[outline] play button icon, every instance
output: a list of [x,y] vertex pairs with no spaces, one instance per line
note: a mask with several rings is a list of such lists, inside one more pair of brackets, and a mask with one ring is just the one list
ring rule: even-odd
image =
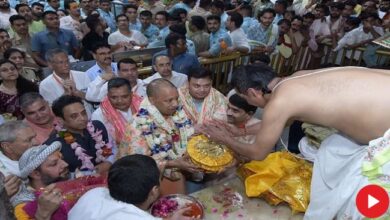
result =
[[385,189],[377,185],[367,185],[360,190],[357,195],[356,200],[357,207],[360,213],[366,217],[371,218],[377,218],[382,216],[387,210],[389,206],[389,198],[388,194]]
[[378,203],[379,203],[379,201],[370,195],[368,195],[368,207],[369,209]]

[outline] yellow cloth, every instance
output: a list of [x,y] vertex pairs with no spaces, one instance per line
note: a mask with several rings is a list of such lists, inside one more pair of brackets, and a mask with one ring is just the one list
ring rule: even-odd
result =
[[309,204],[310,192],[310,187],[312,171],[312,165],[304,160],[296,158],[291,154],[287,152],[277,152],[270,154],[264,161],[252,161],[240,167],[238,171],[239,176],[244,180],[247,197],[262,197],[269,203],[272,205],[276,205],[283,201],[288,203],[293,211],[294,212],[305,212]]
[[27,203],[20,203],[22,204],[18,204],[14,209],[14,213],[17,220],[28,220],[33,219],[23,210],[25,209],[23,209],[26,204]]

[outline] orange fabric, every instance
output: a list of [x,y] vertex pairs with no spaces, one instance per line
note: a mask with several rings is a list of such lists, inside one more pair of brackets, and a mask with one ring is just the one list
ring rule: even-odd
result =
[[23,210],[25,209],[23,209],[26,204],[27,203],[20,203],[22,204],[18,204],[14,209],[14,213],[17,220],[28,220],[33,219]]

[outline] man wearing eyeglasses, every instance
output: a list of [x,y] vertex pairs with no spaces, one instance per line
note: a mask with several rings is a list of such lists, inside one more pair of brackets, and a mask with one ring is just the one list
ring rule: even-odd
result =
[[[65,50],[60,49],[52,49],[46,54],[47,60],[49,66],[54,72],[46,78],[40,83],[39,88],[39,92],[50,105],[58,98],[63,95],[70,95],[79,97],[84,100],[86,91],[88,86],[90,82],[88,75],[83,72],[76,71],[70,70],[70,66],[68,57]],[[84,105],[89,116],[91,113],[93,108],[90,104],[84,101]]]

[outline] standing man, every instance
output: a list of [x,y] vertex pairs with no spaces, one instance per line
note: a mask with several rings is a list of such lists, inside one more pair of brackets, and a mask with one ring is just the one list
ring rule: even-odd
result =
[[112,46],[112,52],[121,52],[129,50],[134,48],[134,46],[145,46],[149,43],[147,39],[143,34],[136,30],[130,30],[129,27],[129,22],[128,18],[125,14],[121,14],[116,17],[117,27],[118,25],[118,30],[115,32],[110,34],[108,38],[108,44]]
[[260,21],[258,26],[254,26],[248,30],[248,37],[250,37],[250,40],[258,41],[261,45],[252,47],[252,51],[271,53],[274,49],[276,47],[278,36],[278,27],[276,24],[272,24],[276,14],[274,10],[270,8],[265,9],[259,13],[259,21]]
[[221,28],[221,20],[220,16],[214,15],[210,15],[207,19],[207,26],[210,33],[209,43],[210,45],[210,49],[199,53],[198,56],[203,57],[209,58],[218,56],[226,50],[227,48],[232,46],[232,41],[229,35],[225,30]]
[[55,12],[51,11],[47,11],[43,13],[43,21],[46,27],[46,30],[38,33],[33,36],[31,43],[32,55],[37,64],[45,67],[48,66],[47,60],[45,58],[45,53],[51,49],[60,48],[66,51],[69,56],[76,58],[80,57],[80,51],[79,44],[75,36],[72,31],[67,30],[60,28],[60,24],[58,16]]
[[155,56],[162,55],[166,55],[170,57],[172,61],[172,68],[174,71],[182,73],[188,75],[190,69],[192,68],[196,68],[200,67],[200,64],[197,57],[194,55],[187,52],[186,37],[175,33],[172,33],[167,36],[165,40],[165,44],[167,49],[159,52],[154,55]]
[[146,10],[140,12],[141,33],[147,38],[149,43],[154,41],[158,35],[159,29],[156,25],[152,24],[151,23],[153,15],[150,11]]
[[170,31],[168,25],[168,19],[170,15],[165,11],[160,11],[155,14],[155,23],[158,28],[159,28],[159,32],[154,41],[150,43],[149,42],[148,48],[162,47],[165,46],[165,39],[167,35],[168,35]]
[[17,5],[16,5],[15,9],[19,15],[23,16],[26,20],[28,27],[30,36],[31,35],[33,35],[45,29],[45,27],[41,20],[37,21],[34,20],[34,17],[32,13],[32,9],[26,4],[22,3]]
[[116,25],[115,18],[112,12],[110,11],[111,7],[111,1],[109,0],[100,0],[99,8],[97,10],[100,15],[105,21],[110,29],[110,33],[115,32],[117,28]]
[[25,17],[24,17],[20,15],[14,15],[10,17],[10,19],[11,27],[14,33],[12,38],[11,39],[11,40],[13,47],[18,49],[26,53],[27,53],[27,60],[34,63],[34,61],[31,57],[32,53],[31,48],[31,38],[29,33],[27,21],[26,21]]
[[80,20],[81,22],[80,10],[76,1],[72,0],[65,2],[65,9],[68,13],[68,15],[60,19],[60,28],[66,29],[72,31],[76,37],[79,42],[81,41],[84,36],[84,34],[82,31],[81,24]]
[[17,13],[15,9],[11,8],[8,0],[1,0],[0,3],[0,28],[3,29],[7,30],[10,28],[10,24],[9,19],[12,15],[16,15]]
[[214,0],[216,1],[212,1],[210,5],[210,11],[212,15],[219,16],[220,18],[220,28],[224,30],[226,29],[226,27],[225,25],[228,18],[228,14],[225,11],[225,5],[223,1],[219,0]]
[[132,30],[140,31],[141,29],[141,24],[139,20],[138,19],[138,6],[130,4],[123,7],[123,13],[128,17],[129,21],[129,29]]
[[246,53],[250,52],[250,46],[248,42],[248,39],[241,26],[243,22],[243,18],[242,15],[236,12],[232,12],[228,17],[226,24],[226,28],[229,30],[229,34],[232,41],[232,46],[228,48],[229,50],[233,51],[237,51],[242,53]]

